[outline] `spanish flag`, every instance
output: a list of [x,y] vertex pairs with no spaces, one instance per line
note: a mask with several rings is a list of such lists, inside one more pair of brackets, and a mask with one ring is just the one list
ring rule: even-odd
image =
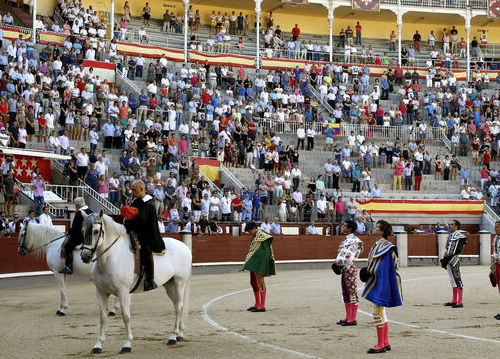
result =
[[194,158],[193,161],[194,172],[198,171],[199,177],[204,176],[213,182],[215,185],[219,186],[219,175],[220,161],[216,160],[204,158]]
[[448,201],[414,200],[394,200],[372,199],[365,202],[357,201],[361,208],[369,213],[414,213],[437,214],[482,214],[484,210],[484,201]]

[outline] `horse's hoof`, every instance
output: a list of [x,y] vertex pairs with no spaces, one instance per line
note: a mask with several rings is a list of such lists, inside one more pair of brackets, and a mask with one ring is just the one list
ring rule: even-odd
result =
[[131,347],[122,347],[119,353],[119,354],[123,354],[130,353],[131,351]]
[[176,338],[177,342],[181,342],[184,341],[184,338],[179,336]]
[[66,314],[65,313],[58,310],[56,313],[57,316],[65,316]]
[[108,313],[108,316],[116,316],[116,313],[111,311]]
[[91,352],[91,354],[98,354],[102,353],[102,348],[100,348],[94,347]]
[[169,340],[167,343],[167,345],[174,345],[178,342],[176,340],[170,339]]

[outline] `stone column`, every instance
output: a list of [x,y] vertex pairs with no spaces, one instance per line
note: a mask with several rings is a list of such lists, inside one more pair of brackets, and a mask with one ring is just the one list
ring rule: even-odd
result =
[[408,265],[408,236],[407,232],[403,231],[395,233],[396,239],[396,243],[398,250],[399,267],[407,267]]
[[492,248],[491,241],[491,233],[488,231],[483,230],[478,232],[479,236],[479,264],[482,265],[489,265],[491,262],[491,257],[492,253],[491,248]]
[[188,38],[188,16],[189,0],[184,0],[184,60],[187,64],[188,60],[188,44],[187,46]]
[[333,36],[332,32],[334,17],[334,9],[333,4],[334,3],[330,2],[328,8],[328,13],[329,33],[329,61],[333,63]]
[[256,32],[256,52],[255,65],[256,69],[260,69],[260,24],[261,8],[261,4],[262,0],[255,0],[255,12]]
[[471,19],[470,12],[467,4],[467,10],[465,20],[466,41],[467,46],[466,53],[466,68],[467,74],[466,72],[467,81],[470,81],[470,63],[471,59],[470,48],[470,39],[471,23]]
[[397,19],[398,39],[398,63],[401,67],[402,62],[401,59],[401,52],[402,46],[401,41],[402,33],[403,19],[403,14],[398,8]]
[[[115,0],[111,0],[111,4],[110,23],[109,25],[110,29],[110,41],[113,40],[114,36],[115,18]],[[34,4],[36,4],[36,0],[34,0]]]

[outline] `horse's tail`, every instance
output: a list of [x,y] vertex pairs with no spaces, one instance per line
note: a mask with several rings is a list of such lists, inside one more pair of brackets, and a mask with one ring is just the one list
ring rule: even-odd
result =
[[190,286],[190,281],[192,273],[192,269],[191,269],[185,284],[183,300],[183,308],[181,318],[181,320],[186,326],[189,313],[189,306]]

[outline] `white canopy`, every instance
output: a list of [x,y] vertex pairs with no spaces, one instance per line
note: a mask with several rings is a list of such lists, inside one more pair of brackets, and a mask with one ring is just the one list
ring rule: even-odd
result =
[[72,158],[68,155],[62,155],[53,153],[49,151],[37,150],[27,149],[13,148],[9,147],[7,148],[0,148],[0,151],[5,155],[15,155],[30,156],[37,157],[54,160],[68,160]]

